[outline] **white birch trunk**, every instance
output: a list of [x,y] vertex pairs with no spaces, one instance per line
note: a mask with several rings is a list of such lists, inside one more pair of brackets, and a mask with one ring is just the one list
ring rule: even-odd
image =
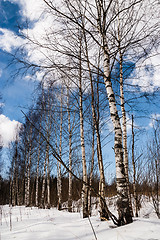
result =
[[30,204],[30,178],[31,164],[31,150],[30,148],[29,160],[28,164],[28,168],[27,183],[27,194],[26,201],[28,207]]
[[47,159],[47,208],[50,208],[50,171],[49,162],[50,164],[49,159],[49,146],[47,143],[47,147],[46,151],[47,157],[46,155]]
[[[41,208],[45,208],[45,192],[46,176],[46,170],[47,154],[47,147],[48,143],[46,143],[45,159],[44,161],[43,170],[42,185],[41,201],[41,205],[40,206]],[[43,109],[45,113],[45,126],[47,130],[47,122],[46,117],[47,119],[46,112],[46,104],[44,92],[42,87],[42,91],[43,97],[42,95],[43,99],[43,108],[45,109]]]
[[135,204],[135,216],[138,217],[138,201],[137,197],[136,184],[136,169],[135,165],[134,152],[134,123],[133,114],[132,117],[132,157],[133,173],[133,193]]
[[28,140],[29,148],[27,152],[27,156],[26,169],[25,187],[25,205],[28,206],[30,205],[30,178],[31,162],[31,157],[32,141],[32,127],[30,124],[30,129],[29,136]]
[[28,171],[28,167],[29,155],[28,157],[29,153],[27,149],[26,163],[25,166],[25,190],[24,188],[25,193],[24,202],[25,206],[27,206],[27,179]]
[[[62,185],[61,170],[61,163],[59,162],[57,162],[57,187],[58,203],[58,210],[61,210],[62,206]],[[62,102],[63,96],[62,97],[63,93],[63,89],[61,89],[61,107],[60,112],[61,114],[60,118],[61,116],[60,123],[60,136],[59,151],[59,155],[61,159],[62,156],[62,134],[63,118],[63,108],[62,110],[63,104],[63,100]]]
[[[45,156],[44,167],[43,173],[42,184],[42,188],[41,203],[41,208],[45,208],[45,190],[46,176],[46,166],[47,156]],[[46,148],[47,150],[47,145]]]
[[83,113],[83,107],[82,90],[82,74],[81,57],[81,50],[82,46],[81,37],[80,35],[80,51],[79,58],[80,56],[79,69],[79,105],[80,123],[80,134],[81,144],[82,160],[83,176],[83,180],[86,184],[83,183],[82,192],[82,204],[83,214],[83,218],[85,218],[89,216],[88,207],[88,186],[86,185],[88,181],[87,178],[87,168],[86,163],[85,150],[84,133]]
[[11,207],[12,203],[12,191],[13,179],[12,181],[13,174],[11,172],[10,181],[10,189],[9,202],[9,207]]
[[13,177],[12,192],[12,206],[15,206],[19,204],[18,193],[18,161],[17,163],[18,157],[18,151],[17,144],[18,144],[16,140],[15,145],[16,145],[15,147],[15,151],[13,159],[14,159],[13,162],[14,160],[13,164],[14,168]]
[[[128,158],[127,141],[127,124],[126,117],[125,104],[124,99],[123,78],[123,58],[120,47],[119,45],[119,51],[120,60],[119,65],[120,63],[120,95],[121,103],[122,121],[122,125],[123,137],[123,141],[124,159],[124,165],[126,178],[127,186],[129,201],[130,207],[132,212],[131,196],[130,195],[129,184],[128,167]],[[119,38],[119,43],[120,45],[120,36]]]
[[40,144],[41,138],[41,128],[42,114],[41,115],[40,123],[39,136],[38,145],[39,143],[38,148],[37,164],[36,177],[36,199],[35,200],[37,208],[39,204],[38,200],[39,190],[38,192],[39,184],[39,165],[40,157],[41,143]]
[[49,92],[49,88],[48,91],[48,117],[47,132],[47,141],[48,141],[46,150],[47,166],[47,208],[50,208],[50,203],[51,205],[50,200],[50,168],[49,164],[50,166],[49,155],[49,145],[48,143],[50,142],[51,130],[51,101]]
[[112,86],[110,75],[110,59],[107,47],[107,41],[105,40],[105,36],[103,36],[104,44],[104,81],[106,89],[109,102],[109,106],[111,118],[114,127],[115,139],[114,147],[116,166],[116,177],[117,189],[118,199],[117,204],[119,216],[119,225],[127,224],[128,223],[132,222],[131,210],[129,204],[127,185],[123,160],[123,154],[122,135],[122,131],[119,117],[117,109],[115,97]]
[[13,174],[12,189],[12,206],[16,206],[16,180],[15,182],[16,174],[16,162],[14,158],[14,170]]
[[[80,129],[81,143],[82,159],[83,175],[83,180],[86,184],[87,182],[87,169],[86,164],[85,151],[84,134],[83,117],[83,113],[82,98],[82,94],[81,83],[80,85],[80,94],[79,92],[80,96]],[[88,217],[89,213],[88,212],[88,187],[83,182],[82,195],[82,202],[83,214],[83,218],[84,218]]]
[[128,174],[128,159],[127,142],[127,128],[126,115],[124,99],[123,81],[123,66],[122,68],[123,60],[122,55],[120,50],[119,49],[120,59],[120,94],[121,104],[122,120],[123,139],[124,158],[124,164],[126,177],[127,183],[129,183]]
[[[67,87],[67,104],[68,120],[68,125],[69,141],[69,170],[72,171],[72,137],[71,122],[70,110],[69,105],[69,90]],[[70,171],[69,173],[69,182],[68,197],[68,211],[71,212],[72,212],[72,175]]]
[[[89,185],[92,186],[93,171],[94,167],[94,160],[95,150],[94,152],[95,142],[94,140],[95,130],[93,125],[92,132],[92,152],[91,165],[89,179]],[[91,216],[92,211],[92,207],[91,194],[91,188],[89,188],[88,193],[88,198],[89,204],[88,202],[89,215]]]

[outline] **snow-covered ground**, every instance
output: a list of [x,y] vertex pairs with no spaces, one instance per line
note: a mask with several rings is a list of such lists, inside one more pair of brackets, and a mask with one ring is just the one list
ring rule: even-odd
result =
[[[139,218],[134,218],[134,223],[120,227],[117,227],[110,221],[101,222],[97,214],[97,210],[95,210],[95,216],[93,216],[89,219],[83,219],[81,213],[69,213],[65,211],[59,211],[55,208],[49,209],[27,208],[23,206],[10,208],[6,205],[7,206],[1,206],[1,216],[0,223],[1,227],[0,240],[10,240],[14,239],[21,240],[37,240],[41,239],[46,240],[77,240],[75,239],[84,240],[94,240],[96,239],[91,228],[90,220],[96,233],[97,240],[160,240],[160,220],[158,220],[154,212],[153,205],[149,202],[145,202],[141,210]],[[111,210],[114,211],[113,205]]]

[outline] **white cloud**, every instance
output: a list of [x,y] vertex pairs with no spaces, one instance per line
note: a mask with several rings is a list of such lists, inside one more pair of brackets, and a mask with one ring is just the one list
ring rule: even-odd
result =
[[159,19],[160,9],[157,1],[152,0],[148,1],[149,0],[145,0],[140,3],[143,7],[135,14],[139,13],[142,18],[138,23],[134,36],[135,36],[134,40],[136,43],[136,39],[144,39],[137,45],[133,46],[133,48],[129,50],[128,54],[130,61],[134,61],[134,57],[140,57],[144,50],[145,54],[143,58],[142,58],[136,63],[135,68],[131,76],[131,83],[139,87],[141,92],[147,92],[151,93],[157,90],[160,86],[160,66],[159,68],[160,56],[159,37]]
[[145,60],[143,59],[136,64],[136,67],[134,72],[132,76],[133,76],[133,78],[132,83],[139,86],[142,92],[153,92],[157,89],[160,88],[160,69],[159,65],[160,59],[160,46],[158,50],[152,50],[152,51]]
[[4,103],[0,102],[0,108],[4,107],[6,105]]
[[0,28],[0,48],[5,51],[10,52],[11,52],[13,48],[17,48],[17,47],[21,46],[24,40],[21,38],[17,36],[11,31],[7,29]]
[[[73,41],[74,35],[71,36],[71,39],[65,39],[65,31],[63,31],[63,37],[58,34],[54,35],[50,33],[57,32],[61,32],[61,25],[60,21],[56,20],[55,21],[56,17],[48,11],[44,11],[46,6],[43,0],[9,0],[10,2],[19,4],[20,9],[20,13],[23,18],[28,18],[34,24],[31,29],[26,29],[22,30],[22,34],[26,34],[31,39],[33,44],[26,45],[27,57],[30,62],[45,66],[48,65],[61,64],[61,63],[65,64],[68,58],[64,58],[63,54],[58,53],[57,48],[59,46],[59,52],[64,50],[62,46],[67,46],[67,41]],[[144,62],[144,59],[136,64],[136,70],[132,76],[131,75],[132,80],[131,81],[133,85],[139,85],[141,92],[153,92],[158,87],[160,87],[160,68],[156,66],[160,61],[159,55],[156,55],[154,51],[152,52]],[[146,34],[146,29],[157,24],[159,11],[155,4],[151,4],[152,0],[147,4],[149,0],[145,0],[143,8],[135,14],[139,13],[138,17],[139,16],[143,15],[144,7],[145,6],[145,10],[147,14],[143,16],[146,23],[144,27],[143,21],[139,21],[137,28],[134,34],[135,36],[135,42],[141,33]],[[22,40],[16,36],[11,31],[5,30],[0,41],[0,47],[5,50],[9,52],[15,47],[19,46]],[[90,43],[91,47],[89,55],[92,60],[92,56],[96,55],[97,49],[94,44]],[[62,0],[54,0],[54,4],[61,4]],[[124,4],[128,4],[128,1],[123,1]],[[127,40],[127,36],[124,39],[125,42]],[[93,66],[95,62],[93,57]],[[60,48],[59,43],[62,47],[62,49]],[[88,24],[88,30],[90,27]],[[61,10],[64,8],[62,6]],[[139,8],[139,5],[136,6]],[[94,11],[94,7],[92,10]],[[41,81],[41,75],[40,78]]]
[[151,118],[149,125],[149,128],[153,128],[155,125],[156,120],[160,120],[160,114],[152,114],[150,118]]
[[129,118],[128,114],[126,117],[127,125],[127,132],[129,133],[131,131],[132,127],[132,120],[133,119]]
[[22,16],[22,17],[30,19],[31,21],[36,20],[39,18],[42,13],[44,8],[44,4],[46,4],[41,0],[33,0],[35,1],[31,0],[10,0],[10,2],[19,4],[20,8],[21,8],[20,13]]
[[8,147],[10,142],[15,141],[18,133],[20,129],[21,125],[21,123],[17,121],[14,120],[12,121],[7,117],[5,115],[1,114],[0,117],[0,145],[5,146],[3,147]]
[[[11,3],[18,4],[20,8],[19,14],[20,14],[25,21],[26,18],[32,22],[38,20],[37,22],[39,22],[39,18],[40,18],[44,10],[44,2],[41,0],[9,0]],[[24,39],[23,39],[18,36],[13,32],[7,29],[1,28],[0,29],[0,48],[5,51],[10,52],[11,52],[13,48],[16,48],[20,46],[24,43]],[[38,27],[35,27],[35,31],[37,28]],[[29,56],[31,53],[32,52],[29,52]],[[43,28],[42,25],[41,28]],[[41,20],[40,23],[41,25]],[[30,30],[32,29],[27,29]],[[41,34],[40,32],[39,34]]]
[[11,3],[18,4],[20,8],[19,14],[24,18],[24,20],[27,18],[31,24],[31,28],[21,30],[20,33],[30,39],[31,41],[21,38],[11,31],[6,29],[0,28],[0,48],[8,52],[11,52],[13,48],[20,47],[23,43],[23,46],[26,51],[28,60],[33,63],[40,64],[47,64],[48,60],[50,62],[49,57],[50,59],[50,53],[51,51],[53,56],[53,51],[50,49],[46,47],[48,43],[48,34],[51,33],[51,29],[59,28],[58,23],[54,23],[55,16],[54,16],[46,11],[45,10],[46,6],[47,6],[44,1],[40,0],[9,0]]

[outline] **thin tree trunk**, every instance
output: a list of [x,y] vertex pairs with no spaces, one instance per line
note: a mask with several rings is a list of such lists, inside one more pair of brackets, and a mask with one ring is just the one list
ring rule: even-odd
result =
[[50,203],[51,205],[50,200],[50,171],[49,162],[50,164],[49,159],[49,146],[47,143],[47,147],[46,151],[47,157],[46,155],[47,159],[47,208],[50,208]]
[[31,153],[30,151],[29,158],[28,167],[27,182],[27,192],[26,201],[26,205],[29,206],[30,204],[30,177],[31,163]]
[[26,202],[27,200],[27,206],[31,205],[30,204],[30,178],[31,164],[31,145],[30,143],[29,156],[28,168],[27,181],[27,197]]
[[[69,105],[69,86],[67,89],[67,104],[68,120],[68,124],[69,140],[69,170],[72,171],[72,137],[71,122],[70,110]],[[72,175],[70,171],[69,173],[69,183],[68,198],[68,211],[71,212],[72,212]]]
[[[61,210],[62,206],[62,184],[61,169],[61,163],[59,162],[57,162],[57,187],[58,203],[58,210]],[[62,156],[62,135],[63,119],[63,100],[62,102],[63,96],[62,97],[63,93],[63,87],[61,90],[61,100],[60,115],[61,115],[60,118],[60,136],[59,151],[59,155],[61,159]]]
[[[45,190],[46,178],[46,174],[47,176],[47,207],[50,208],[50,181],[49,164],[49,144],[48,144],[50,140],[50,131],[51,127],[50,118],[50,106],[49,101],[50,103],[49,94],[49,88],[48,91],[48,97],[46,105],[48,102],[48,108],[45,108],[45,111],[47,111],[45,116],[45,120],[47,135],[47,139],[45,155],[44,168],[43,178],[42,187],[42,193],[41,204],[42,208],[45,208]],[[47,175],[46,173],[46,167],[47,168]]]
[[15,179],[16,171],[16,162],[14,158],[14,170],[13,174],[12,189],[12,206],[16,206],[16,183]]
[[[41,203],[41,207],[44,208],[46,204],[47,208],[50,208],[50,177],[49,160],[49,143],[50,139],[51,125],[51,109],[50,102],[49,85],[48,88],[48,93],[47,100],[45,103],[45,96],[43,92],[43,94],[44,108],[43,106],[45,113],[45,121],[46,129],[47,139],[45,155],[44,168],[43,178],[42,185],[42,190]],[[45,202],[45,189],[46,181],[46,177],[47,175],[47,202]],[[47,170],[47,174],[46,175],[46,170]],[[47,105],[48,103],[48,107]]]
[[18,165],[16,164],[18,164],[17,160],[18,156],[17,141],[14,143],[16,144],[15,149],[14,158],[13,156],[14,160],[14,164],[13,162],[14,168],[13,177],[12,192],[12,206],[14,206],[18,205],[18,169],[17,171]]
[[[45,208],[45,190],[46,176],[46,168],[47,154],[45,156],[44,167],[43,174],[42,183],[42,187],[41,202],[41,208]],[[47,151],[47,145],[46,147],[46,153]]]
[[24,200],[25,206],[27,206],[27,182],[28,168],[29,153],[29,150],[27,149],[26,159],[25,168],[25,181],[24,186],[25,184],[24,191],[25,195]]
[[132,157],[133,173],[133,194],[135,202],[135,216],[138,217],[138,201],[137,197],[136,184],[136,169],[135,165],[134,152],[134,119],[132,114]]
[[[82,159],[83,177],[83,181],[87,183],[88,182],[87,177],[87,170],[86,163],[85,150],[84,133],[83,113],[83,109],[82,88],[82,77],[81,54],[82,46],[81,37],[80,35],[80,51],[79,55],[80,59],[79,66],[79,105],[80,123],[80,133],[81,143]],[[83,183],[82,192],[82,202],[83,214],[83,218],[85,218],[89,216],[88,207],[88,186]],[[79,34],[81,35],[81,33]]]
[[13,179],[13,172],[10,177],[10,189],[9,202],[9,207],[11,207],[12,203],[12,186],[13,182],[12,177]]
[[[99,125],[99,109],[97,109],[98,111],[98,118],[97,120],[96,112],[94,104],[95,104],[94,94],[94,90],[93,83],[92,74],[89,61],[88,50],[87,42],[86,37],[85,30],[84,32],[83,30],[84,37],[86,54],[87,62],[89,73],[90,82],[92,101],[91,100],[92,112],[92,116],[95,129],[96,133],[97,145],[97,153],[98,163],[100,175],[99,192],[99,193],[104,200],[105,200],[105,182],[104,171],[102,153],[101,142],[100,138]],[[105,209],[104,203],[101,198],[99,199],[100,203],[100,214],[101,220],[108,219],[109,219],[106,208]],[[99,107],[97,104],[97,108]],[[84,28],[82,29],[84,30]]]
[[27,164],[26,164],[28,151],[27,148],[27,144],[25,140],[24,158],[24,164],[22,176],[23,176],[22,181],[22,204],[25,205],[26,205],[26,183],[27,175],[26,174]]
[[121,104],[122,120],[123,139],[124,158],[124,163],[125,171],[127,182],[128,183],[129,183],[128,174],[128,159],[127,142],[127,128],[126,115],[124,99],[123,81],[123,68],[122,66],[123,62],[123,58],[120,50],[119,49],[120,59],[120,63],[119,61],[120,67],[120,94]]
[[[41,208],[45,208],[45,192],[46,176],[46,167],[47,157],[47,153],[48,143],[46,143],[45,159],[44,161],[43,170],[42,185],[41,201],[41,205],[40,206]],[[43,95],[43,108],[45,109],[43,109],[45,113],[45,126],[47,130],[47,121],[46,117],[47,119],[46,112],[46,104],[44,92],[42,93]]]
[[128,167],[128,158],[127,141],[127,124],[126,117],[125,104],[124,99],[123,78],[123,57],[121,52],[120,43],[120,35],[119,37],[119,55],[120,59],[119,63],[120,67],[120,94],[121,104],[122,120],[122,124],[123,140],[124,160],[124,165],[126,178],[127,186],[129,201],[130,207],[133,215],[131,200],[130,192],[129,188],[129,184]]
[[38,152],[37,161],[37,165],[36,180],[36,200],[35,198],[36,202],[35,200],[36,203],[37,208],[39,204],[38,198],[39,192],[38,188],[39,190],[39,165],[40,157],[41,145],[40,140],[41,142],[41,130],[42,118],[42,114],[41,112],[40,126],[39,130],[40,129],[39,133],[38,148]]
[[[156,184],[155,188],[156,194],[155,192],[156,196],[154,200],[155,207],[156,213],[159,219],[160,219],[160,206],[159,201],[160,203],[159,198],[159,168],[160,170],[159,161],[159,153],[158,155],[158,159],[155,159],[156,174],[155,179],[156,177]],[[158,145],[157,147],[159,147]]]
[[[97,153],[98,163],[100,175],[99,192],[99,193],[104,200],[105,200],[105,184],[104,169],[103,164],[102,151],[100,138],[99,127],[97,123],[96,118],[95,111],[93,103],[92,104],[92,109],[93,117],[95,125],[96,134],[97,144]],[[105,208],[104,203],[100,197],[100,214],[101,220],[107,219],[109,218]]]
[[155,128],[154,131],[156,150],[157,154],[155,156],[155,196],[156,194],[154,201],[154,202],[156,213],[159,219],[160,219],[160,203],[159,198],[160,200],[159,195],[159,184],[160,168],[160,158],[159,143],[157,134],[157,130]]
[[19,191],[19,187],[18,174],[18,168],[17,170],[18,166],[18,162],[16,165],[17,165],[16,170],[16,177],[15,181],[16,189],[16,205],[19,206],[20,204],[20,200]]
[[[47,144],[46,154],[47,160],[47,208],[50,208],[50,203],[51,205],[50,200],[50,168],[49,163],[50,165],[49,156],[49,144]],[[47,141],[50,142],[51,130],[51,123],[52,125],[51,120],[51,101],[49,91],[49,87],[48,89],[48,122],[47,126],[48,124],[47,129],[48,127],[47,132]]]
[[[95,149],[94,151],[95,143],[94,138],[95,132],[94,125],[92,128],[92,152],[91,165],[89,179],[89,185],[92,186],[93,171],[94,169],[94,161]],[[91,194],[91,190],[89,187],[88,194],[89,204],[88,208],[89,210],[89,214],[91,217],[92,209],[92,203]]]
[[28,206],[30,205],[30,178],[31,162],[31,157],[32,141],[32,127],[30,124],[30,129],[28,141],[28,146],[29,144],[27,155],[26,170],[25,186],[25,205]]

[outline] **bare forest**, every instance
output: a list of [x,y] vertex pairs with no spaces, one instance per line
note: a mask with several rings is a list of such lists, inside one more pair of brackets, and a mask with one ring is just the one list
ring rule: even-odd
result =
[[[157,217],[160,218],[160,119],[154,115],[148,141],[142,143],[142,137],[148,132],[137,125],[137,119],[144,119],[150,102],[156,101],[156,97],[159,93],[159,88],[152,85],[153,66],[144,63],[154,55],[158,55],[160,32],[160,3],[155,0],[65,0],[58,1],[43,0],[43,10],[41,16],[42,20],[48,24],[40,34],[21,27],[19,33],[24,42],[11,56],[11,65],[17,65],[13,76],[29,76],[32,81],[38,75],[37,87],[34,91],[34,99],[30,108],[21,110],[24,121],[9,149],[10,166],[8,170],[7,178],[0,177],[0,205],[35,207],[42,209],[48,209],[55,207],[60,211],[65,210],[69,212],[82,211],[83,218],[89,218],[92,214],[93,205],[98,207],[101,221],[111,220],[116,226],[120,226],[132,223],[134,217],[138,217],[144,195],[148,197],[153,204]],[[116,214],[112,212],[107,199],[116,197]],[[141,80],[142,67],[144,75],[145,71],[150,73],[150,80]],[[28,48],[32,53],[27,55]],[[112,175],[106,175],[112,171]]]

